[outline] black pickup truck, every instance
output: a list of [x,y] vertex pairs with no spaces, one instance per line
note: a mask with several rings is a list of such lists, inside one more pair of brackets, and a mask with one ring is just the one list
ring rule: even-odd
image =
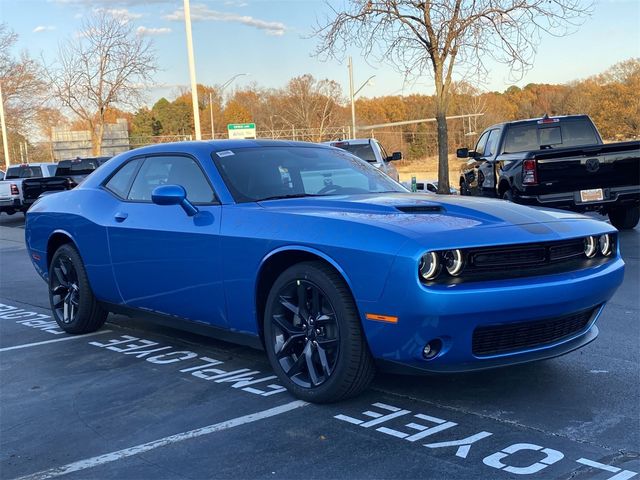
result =
[[619,229],[635,228],[640,218],[640,141],[604,144],[591,118],[585,115],[549,117],[502,123],[490,127],[482,133],[473,151],[463,148],[457,150],[457,157],[470,159],[460,170],[460,190],[462,195],[470,195],[496,197],[522,204],[567,209],[579,212],[595,211],[608,216],[612,224]]
[[112,157],[88,157],[86,158],[78,158],[70,160],[63,160],[58,163],[55,171],[54,176],[50,177],[25,179],[22,184],[23,196],[23,208],[25,211],[42,195],[67,190],[74,188],[101,165]]

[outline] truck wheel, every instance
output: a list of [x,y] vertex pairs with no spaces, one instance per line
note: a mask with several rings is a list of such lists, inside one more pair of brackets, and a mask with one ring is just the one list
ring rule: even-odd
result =
[[70,244],[64,244],[57,249],[52,259],[49,271],[49,295],[53,316],[60,327],[67,333],[76,334],[88,333],[98,330],[104,323],[108,314],[97,301],[93,293],[81,258],[77,250]]
[[355,396],[368,386],[374,375],[374,363],[366,342],[354,300],[346,284],[339,274],[320,262],[304,262],[292,266],[281,274],[274,283],[267,300],[264,318],[264,335],[265,347],[270,363],[284,386],[295,396],[306,401],[318,403],[332,402]]
[[640,206],[632,206],[628,207],[625,207],[613,209],[608,212],[608,214],[611,224],[620,230],[627,229],[634,229],[639,222],[640,218]]
[[502,199],[510,202],[513,202],[513,194],[511,190],[509,189],[504,192],[502,196]]
[[468,187],[466,181],[462,181],[460,184],[460,195],[469,196],[470,194],[469,188]]

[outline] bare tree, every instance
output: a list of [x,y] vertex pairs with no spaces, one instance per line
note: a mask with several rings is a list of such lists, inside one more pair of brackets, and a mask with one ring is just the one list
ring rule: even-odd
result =
[[568,34],[572,27],[576,27],[591,8],[584,0],[348,0],[341,11],[331,7],[332,14],[324,23],[317,26],[315,33],[320,39],[316,54],[341,58],[350,46],[360,47],[367,57],[371,55],[394,65],[409,79],[416,79],[427,73],[432,76],[435,84],[436,108],[439,165],[438,172],[440,193],[449,193],[448,162],[448,132],[446,118],[454,72],[459,77],[473,73],[480,76],[488,74],[484,61],[490,58],[508,65],[514,74],[521,74],[531,67],[538,41],[543,33],[559,36]]
[[76,37],[60,45],[56,63],[48,69],[48,76],[55,98],[79,117],[90,128],[94,155],[100,155],[105,123],[105,115],[109,107],[134,108],[141,103],[143,86],[149,82],[157,70],[155,54],[151,40],[137,34],[132,24],[103,10],[98,10],[83,23],[82,29]]
[[342,98],[340,86],[336,82],[326,79],[317,81],[310,73],[291,79],[283,92],[283,117],[287,119],[289,123],[303,129],[318,129],[318,134],[314,141],[321,141],[327,128],[334,126],[341,113],[340,104]]
[[36,114],[43,103],[47,88],[42,79],[41,65],[30,57],[25,51],[18,56],[12,55],[11,51],[17,42],[18,36],[6,26],[3,22],[0,26],[0,80],[6,111],[6,116],[9,130],[25,135],[32,126]]

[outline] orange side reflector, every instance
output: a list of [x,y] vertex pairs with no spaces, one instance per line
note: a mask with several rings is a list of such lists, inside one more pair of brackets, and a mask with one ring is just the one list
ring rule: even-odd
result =
[[398,322],[398,317],[394,316],[388,316],[376,314],[367,313],[366,316],[367,319],[370,320],[386,322],[390,323],[394,323],[394,324]]

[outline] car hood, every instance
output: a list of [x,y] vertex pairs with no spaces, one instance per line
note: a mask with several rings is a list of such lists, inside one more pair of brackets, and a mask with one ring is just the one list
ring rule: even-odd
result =
[[309,197],[259,202],[261,206],[268,210],[296,215],[315,216],[352,221],[394,230],[405,235],[420,237],[437,234],[447,234],[470,230],[504,228],[516,227],[523,232],[533,233],[551,238],[565,238],[572,229],[567,227],[573,220],[597,222],[589,217],[576,213],[551,209],[527,207],[502,200],[474,197],[426,194],[394,193],[365,195]]

